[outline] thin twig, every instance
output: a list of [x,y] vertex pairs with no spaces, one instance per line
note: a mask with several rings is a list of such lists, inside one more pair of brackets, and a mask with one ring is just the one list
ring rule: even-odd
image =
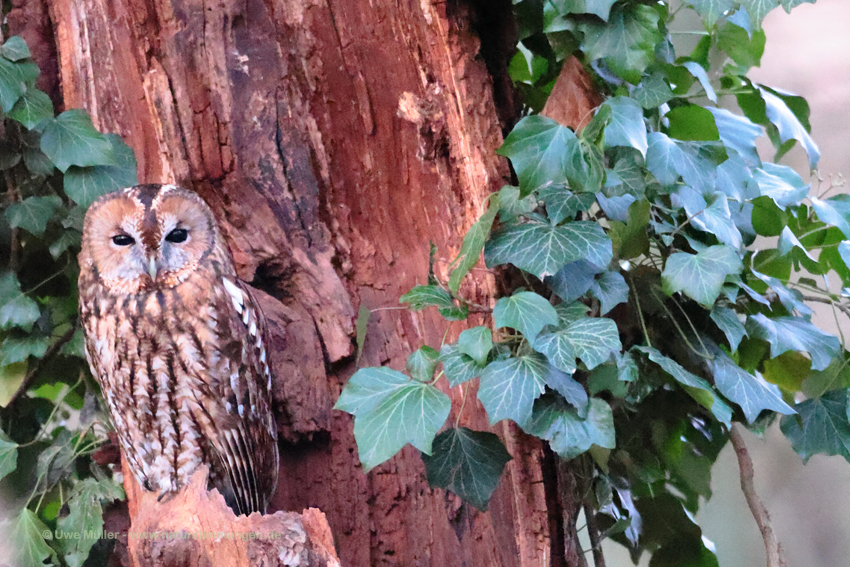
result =
[[784,552],[773,530],[768,512],[755,490],[754,483],[754,472],[752,460],[737,425],[733,424],[730,430],[730,438],[736,453],[740,470],[741,486],[750,510],[758,526],[763,538],[767,557],[767,567],[786,567]]
[[810,301],[815,302],[831,305],[839,309],[842,313],[850,318],[850,307],[846,305],[836,302],[828,298],[826,298],[815,296],[802,295],[802,299],[806,301]]
[[589,540],[593,554],[594,562],[595,567],[606,567],[604,556],[601,546],[602,542],[598,525],[596,519],[592,504],[587,498],[584,502],[584,509]]
[[75,324],[52,344],[48,348],[43,356],[36,361],[29,370],[20,385],[7,404],[7,407],[12,405],[17,398],[24,392],[29,389],[31,384],[37,376],[45,362],[49,360],[58,353],[63,346],[71,340],[77,328]]

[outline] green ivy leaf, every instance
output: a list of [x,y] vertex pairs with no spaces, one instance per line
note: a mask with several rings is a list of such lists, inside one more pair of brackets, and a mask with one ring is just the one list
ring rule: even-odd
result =
[[366,472],[396,455],[408,442],[424,453],[430,454],[433,438],[448,416],[451,404],[450,399],[431,384],[410,380],[399,372],[385,368],[364,368],[356,372],[345,386],[335,408],[355,415],[354,433],[362,466]]
[[713,148],[705,143],[691,142],[677,142],[661,132],[653,132],[648,135],[648,146],[646,164],[647,168],[662,185],[671,185],[677,182],[679,175],[683,178],[686,184],[697,190],[704,191],[713,189],[715,185],[717,164],[710,154]]
[[762,127],[755,124],[745,117],[734,114],[728,110],[708,107],[708,109],[714,116],[715,122],[722,142],[729,148],[733,149],[751,165],[756,166],[762,165],[756,147],[756,139],[764,134]]
[[431,380],[435,369],[438,362],[439,354],[436,350],[428,346],[422,346],[407,357],[406,368],[414,379],[423,382],[427,382]]
[[575,302],[569,303],[563,302],[555,306],[556,311],[558,315],[558,325],[562,327],[566,327],[573,322],[579,319],[586,317],[590,310],[590,308],[581,302]]
[[742,262],[736,252],[730,247],[723,245],[709,247],[695,255],[681,252],[672,254],[667,260],[662,275],[662,279],[664,292],[670,295],[676,292],[682,292],[709,309],[720,293],[723,284],[727,275],[740,273],[743,268]]
[[511,458],[498,436],[492,433],[472,430],[463,427],[449,429],[435,437],[432,456],[423,456],[428,481],[431,486],[450,490],[480,510],[486,511],[489,501],[499,482],[505,466]]
[[[667,112],[664,117],[670,122],[666,132],[670,137],[680,141],[714,141],[719,140],[719,131],[712,115],[706,108],[695,104],[690,104],[676,107]],[[693,64],[700,68],[698,64]]]
[[714,357],[709,363],[715,379],[715,387],[727,398],[740,406],[748,422],[752,423],[758,416],[761,411],[766,409],[775,411],[782,414],[791,414],[795,411],[784,402],[778,388],[774,385],[767,382],[757,375],[752,375],[741,368],[719,348],[715,347],[711,351]]
[[465,236],[458,255],[452,263],[454,267],[449,278],[448,287],[451,292],[456,294],[462,280],[466,275],[478,262],[496,215],[500,209],[500,195],[491,195],[487,211],[474,223]]
[[118,165],[112,145],[107,137],[96,130],[92,124],[90,116],[84,111],[79,109],[71,109],[64,112],[54,119],[47,122],[42,133],[41,142],[41,149],[52,161],[57,168],[64,173],[70,166],[74,165],[82,167],[104,165]]
[[95,536],[86,537],[87,534],[98,534],[103,528],[103,514],[102,501],[110,501],[123,498],[124,494],[121,488],[110,480],[96,480],[92,478],[86,478],[76,485],[68,500],[69,515],[57,521],[57,530],[80,533],[82,537],[68,539],[64,548],[65,559],[69,566],[80,567],[88,557],[92,546],[100,539]]
[[622,146],[636,148],[645,158],[647,147],[647,132],[643,117],[643,111],[640,105],[632,98],[620,96],[607,99],[603,104],[612,110],[610,123],[606,126],[604,142],[606,147]]
[[31,196],[20,202],[10,205],[4,213],[10,226],[23,228],[35,236],[43,235],[48,223],[62,206],[62,201],[60,197],[52,195],[44,197]]
[[846,389],[827,391],[820,397],[807,400],[795,405],[796,415],[783,417],[780,424],[782,432],[790,441],[794,449],[806,463],[814,454],[839,455],[850,461],[850,425],[847,418],[848,394]]
[[485,369],[480,378],[478,397],[487,412],[490,424],[493,425],[503,419],[510,419],[522,426],[531,416],[534,401],[543,393],[548,369],[548,363],[544,356],[535,353],[491,362]]
[[573,132],[556,121],[541,115],[534,115],[522,119],[513,129],[497,152],[511,160],[518,177],[523,197],[540,188],[549,184],[564,184],[568,182],[566,172],[567,164],[579,150],[578,140]]
[[603,24],[589,19],[579,25],[584,34],[582,48],[589,60],[593,60],[603,58],[612,71],[624,79],[634,84],[640,83],[640,76],[655,59],[654,48],[662,39],[658,26],[659,14],[650,7],[643,5],[632,5],[628,6],[616,5],[611,11],[608,22]]
[[681,64],[700,82],[706,97],[710,100],[715,103],[717,102],[717,96],[712,86],[705,70],[700,64],[694,61],[686,61]]
[[15,522],[11,538],[16,543],[17,553],[16,564],[22,567],[44,566],[44,560],[50,557],[55,557],[55,552],[45,541],[43,534],[53,533],[45,526],[34,512],[25,507],[21,511]]
[[50,343],[49,337],[41,337],[30,335],[19,338],[12,337],[10,336],[3,340],[0,350],[3,354],[0,357],[0,365],[5,366],[18,362],[26,361],[30,355],[38,358],[44,355]]
[[818,147],[804,126],[783,99],[764,89],[758,88],[761,96],[765,103],[767,118],[778,128],[780,141],[784,143],[792,139],[796,139],[806,151],[809,159],[809,165],[811,169],[816,169],[820,155]]
[[418,311],[430,306],[436,306],[441,316],[448,320],[460,320],[465,319],[468,313],[468,309],[465,305],[460,307],[456,306],[449,292],[442,288],[436,285],[418,285],[413,288],[407,293],[400,297],[399,302],[409,304],[411,310]]
[[823,222],[834,226],[841,230],[846,238],[850,238],[850,195],[840,195],[823,201],[814,196],[811,197],[811,202],[819,220]]
[[682,186],[674,195],[679,204],[684,207],[687,214],[691,219],[691,224],[702,231],[714,234],[721,243],[726,244],[735,249],[741,248],[742,242],[742,236],[731,216],[726,195],[720,191],[707,195],[703,195],[688,186]]
[[533,343],[533,347],[547,357],[556,368],[570,374],[575,371],[575,358],[581,359],[589,371],[607,361],[613,353],[619,352],[622,348],[616,323],[612,320],[607,318],[583,318],[570,323],[568,327],[551,333],[546,333],[538,337]]
[[[763,30],[753,32],[730,21],[721,27],[717,36],[717,45],[719,49],[727,53],[740,68],[744,72],[752,67],[760,66],[762,56],[765,48],[766,36]],[[750,23],[747,19],[747,28]]]
[[534,292],[518,292],[511,296],[500,298],[496,303],[493,313],[495,328],[507,327],[519,330],[527,340],[532,341],[546,325],[556,325],[558,321],[557,313],[554,308],[546,299]]
[[739,0],[742,7],[745,8],[750,17],[751,24],[755,30],[760,30],[762,22],[767,13],[779,6],[779,0]]
[[0,57],[0,108],[5,113],[9,113],[20,97],[27,91],[26,82],[27,77],[24,66],[19,63]]
[[743,324],[738,318],[737,314],[733,310],[722,306],[716,305],[711,310],[710,317],[725,335],[729,343],[731,352],[736,351],[742,339],[747,333]]
[[82,207],[87,207],[101,196],[123,188],[137,185],[137,165],[133,151],[123,141],[119,135],[107,133],[106,138],[111,146],[115,164],[100,165],[85,167],[70,166],[65,173],[63,181],[65,193],[76,203]]
[[557,272],[568,263],[579,260],[584,260],[600,266],[607,266],[613,256],[611,242],[600,225],[590,221],[571,222],[561,226],[553,226],[548,223],[534,220],[526,223],[505,227],[494,233],[485,247],[485,262],[489,268],[497,264],[510,263],[542,279]]
[[22,293],[17,277],[13,272],[7,272],[0,277],[0,328],[7,329],[14,327],[19,327],[27,331],[31,329],[36,320],[40,317],[40,309],[35,301]]
[[564,219],[573,219],[578,211],[587,211],[596,201],[596,196],[592,193],[575,193],[571,191],[564,185],[550,185],[539,190],[539,194],[546,206],[546,212],[551,224],[555,225],[560,224]]
[[628,214],[626,223],[615,221],[610,222],[611,228],[609,233],[614,253],[618,258],[625,259],[635,258],[649,251],[649,242],[647,231],[650,219],[650,204],[648,200],[642,199],[631,203],[628,208]]
[[43,120],[52,118],[54,114],[53,104],[47,94],[35,88],[30,88],[19,98],[9,113],[9,117],[21,123],[28,129],[32,130]]
[[611,271],[607,271],[600,274],[596,277],[591,285],[590,290],[591,295],[599,300],[601,305],[600,311],[600,315],[605,315],[618,305],[628,301],[629,288],[623,277],[619,272]]
[[724,15],[734,7],[734,0],[690,0],[689,2],[700,16],[707,27],[714,26],[720,17]]
[[640,346],[633,348],[646,354],[650,360],[658,365],[684,387],[687,392],[699,403],[711,411],[717,419],[727,427],[731,425],[732,411],[730,407],[717,396],[714,390],[708,382],[688,371],[676,362],[669,358],[653,347]]
[[823,332],[810,322],[798,317],[779,317],[771,319],[760,313],[748,317],[746,328],[751,337],[765,340],[771,344],[771,357],[775,358],[786,351],[808,352],[812,360],[812,368],[816,370],[823,370],[830,364],[831,360],[840,356],[842,351],[841,343],[836,336]]
[[9,439],[4,432],[0,431],[0,480],[17,468],[17,452],[18,444]]
[[551,449],[564,459],[572,459],[588,450],[594,445],[609,449],[615,448],[616,444],[613,414],[610,407],[605,401],[598,398],[590,398],[586,419],[582,419],[575,410],[567,405],[556,396],[546,395],[534,404],[534,413],[530,420],[522,426],[525,431],[549,442]]
[[460,334],[457,343],[458,349],[464,354],[468,355],[477,362],[482,365],[486,363],[488,356],[493,346],[492,333],[490,329],[482,326],[478,326],[462,331]]
[[753,171],[753,180],[757,185],[761,195],[770,197],[782,211],[789,206],[795,206],[808,195],[809,185],[804,183],[798,174],[786,166],[768,163],[764,163],[762,167]]
[[31,58],[31,53],[24,39],[19,36],[10,36],[0,48],[0,56],[1,56],[11,61],[16,61]]
[[631,97],[636,101],[645,109],[654,109],[670,101],[674,95],[662,72],[655,71],[649,75],[644,77],[636,90],[632,93]]
[[446,344],[442,346],[440,353],[440,361],[443,365],[443,372],[452,388],[476,377],[480,376],[484,369],[484,365],[477,362],[468,355],[461,352],[457,344]]

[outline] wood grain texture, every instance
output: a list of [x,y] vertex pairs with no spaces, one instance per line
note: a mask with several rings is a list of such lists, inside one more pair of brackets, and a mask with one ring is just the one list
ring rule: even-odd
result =
[[[478,512],[442,490],[429,489],[419,455],[408,447],[397,457],[364,476],[358,462],[350,417],[330,409],[354,369],[354,319],[358,304],[373,309],[397,306],[399,296],[428,277],[428,242],[438,245],[437,274],[441,277],[489,193],[500,188],[510,176],[506,161],[494,153],[503,140],[489,77],[471,24],[471,8],[463,1],[318,0],[48,0],[56,37],[65,106],[87,108],[100,130],[121,133],[137,154],[140,182],[172,182],[199,192],[212,207],[230,244],[240,276],[268,293],[261,299],[270,324],[277,377],[275,392],[279,427],[284,441],[279,489],[273,504],[279,509],[321,508],[327,515],[344,566],[411,565],[534,566],[550,564],[550,522],[540,466],[544,455],[539,442],[504,424],[495,427],[514,456],[487,513]],[[438,348],[448,327],[450,341],[464,328],[460,323],[448,324],[432,312],[374,311],[360,364],[403,368],[406,356],[424,343]],[[493,275],[478,271],[460,292],[477,303],[490,304],[494,289]],[[468,402],[460,423],[486,430],[487,422],[480,404]],[[463,388],[448,392],[459,409]],[[470,323],[487,324],[481,316]]]

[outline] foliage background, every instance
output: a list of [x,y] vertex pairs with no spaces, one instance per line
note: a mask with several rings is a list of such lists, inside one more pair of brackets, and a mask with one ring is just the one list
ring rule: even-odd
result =
[[[812,134],[821,149],[820,171],[825,175],[837,173],[850,174],[850,111],[850,36],[845,32],[850,26],[850,4],[844,0],[819,0],[815,5],[800,5],[789,15],[779,9],[770,13],[763,23],[767,39],[761,66],[748,73],[753,80],[785,89],[805,97],[811,108]],[[773,427],[763,441],[745,431],[745,437],[756,468],[756,487],[770,512],[774,527],[785,549],[789,565],[807,565],[813,567],[832,567],[846,564],[850,551],[850,510],[843,495],[850,493],[850,472],[845,461],[839,457],[815,456],[804,466],[777,428]],[[696,516],[707,537],[716,543],[720,567],[735,567],[765,564],[765,555],[760,535],[747,507],[739,485],[737,462],[731,446],[726,446],[712,470],[712,497]],[[609,543],[604,547],[609,567],[623,567],[633,565],[622,547]],[[795,147],[783,161],[803,173],[807,170],[805,153]],[[834,329],[834,320],[828,311],[814,305],[816,325],[825,329]],[[845,334],[850,328],[846,319],[842,321]]]

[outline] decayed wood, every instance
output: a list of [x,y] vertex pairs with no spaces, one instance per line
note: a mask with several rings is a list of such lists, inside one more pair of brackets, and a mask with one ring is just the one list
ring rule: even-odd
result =
[[268,567],[340,567],[325,515],[315,509],[304,510],[302,514],[279,512],[267,515],[236,516],[216,490],[206,491],[208,468],[204,466],[196,471],[189,484],[176,494],[159,502],[157,493],[141,491],[128,535],[130,564],[136,567],[154,565],[165,567],[205,567],[215,565],[234,567],[251,567],[260,565]]
[[[428,277],[428,242],[438,245],[437,276],[446,277],[446,260],[456,253],[467,228],[477,219],[486,194],[499,189],[508,177],[507,163],[494,154],[502,139],[488,75],[464,3],[421,0],[216,0],[48,0],[57,44],[62,90],[66,107],[86,107],[99,129],[122,134],[138,156],[139,182],[174,182],[201,193],[217,214],[236,259],[241,277],[268,293],[263,302],[274,332],[275,395],[283,446],[279,490],[273,504],[283,510],[317,507],[326,513],[344,565],[542,565],[550,562],[550,524],[541,470],[541,443],[504,424],[497,428],[513,457],[487,514],[476,511],[444,491],[429,489],[419,455],[410,448],[366,476],[360,469],[349,416],[331,410],[344,382],[354,372],[354,318],[358,304],[373,309],[397,305],[397,297]],[[374,311],[360,364],[403,368],[406,355],[425,343],[438,348],[448,327],[450,340],[464,327],[444,322],[433,312]],[[478,272],[461,290],[464,296],[479,303],[491,302],[493,275]],[[460,423],[481,429],[489,427],[472,390]],[[457,411],[464,386],[449,391]]]
[[543,110],[542,114],[556,120],[562,124],[577,131],[584,127],[591,119],[597,106],[602,103],[602,97],[594,86],[590,76],[576,57],[571,56],[564,63],[550,95]]

